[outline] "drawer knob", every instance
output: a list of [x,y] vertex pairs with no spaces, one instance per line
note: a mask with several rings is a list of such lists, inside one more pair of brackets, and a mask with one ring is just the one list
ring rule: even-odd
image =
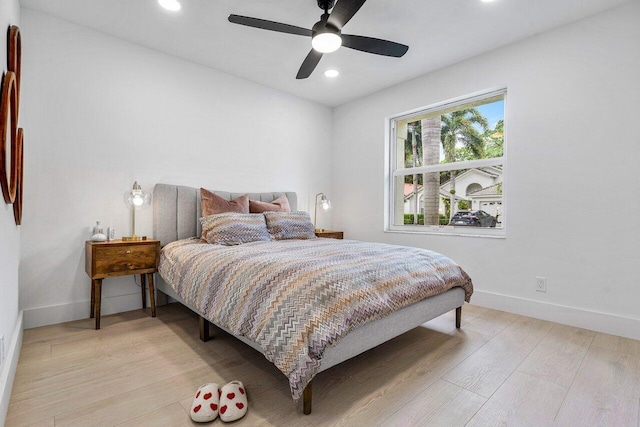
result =
[[132,264],[131,263],[127,263],[127,266],[130,267],[131,267]]
[[129,254],[132,252],[129,250],[128,250],[124,253]]

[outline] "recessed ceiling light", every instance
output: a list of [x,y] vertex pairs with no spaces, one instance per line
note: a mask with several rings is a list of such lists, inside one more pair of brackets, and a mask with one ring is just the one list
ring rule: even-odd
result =
[[339,75],[339,71],[334,69],[328,69],[330,70],[326,70],[324,73],[325,76],[331,78],[337,77]]
[[179,11],[181,8],[181,4],[176,0],[158,0],[158,3],[164,8],[170,11]]

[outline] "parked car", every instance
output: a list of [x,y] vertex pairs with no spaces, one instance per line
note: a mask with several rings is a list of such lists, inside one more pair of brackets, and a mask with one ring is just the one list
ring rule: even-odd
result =
[[496,218],[481,210],[474,211],[457,211],[451,220],[450,225],[457,226],[466,226],[489,227],[496,227],[497,222]]

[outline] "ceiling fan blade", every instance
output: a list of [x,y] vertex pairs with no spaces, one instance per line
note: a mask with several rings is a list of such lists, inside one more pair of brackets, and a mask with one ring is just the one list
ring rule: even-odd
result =
[[312,73],[318,64],[323,55],[323,54],[313,49],[312,49],[303,62],[297,74],[296,79],[305,79],[309,77]]
[[365,52],[379,55],[395,57],[401,57],[408,51],[409,47],[402,44],[390,41],[374,38],[362,36],[342,34],[342,46]]
[[328,22],[329,23],[340,29],[350,20],[366,1],[367,0],[338,0],[331,12]]
[[256,28],[291,34],[312,37],[312,30],[281,23],[255,18],[230,14],[228,20],[232,23],[243,25]]

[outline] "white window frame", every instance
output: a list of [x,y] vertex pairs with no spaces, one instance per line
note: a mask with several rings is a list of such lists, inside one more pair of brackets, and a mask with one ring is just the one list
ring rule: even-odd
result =
[[[426,234],[497,238],[502,239],[506,237],[506,233],[508,217],[507,212],[507,179],[503,178],[502,193],[502,205],[503,219],[501,228],[458,227],[454,226],[404,224],[400,225],[394,224],[395,208],[395,177],[417,173],[421,174],[426,173],[502,165],[504,178],[507,173],[507,128],[508,124],[507,115],[507,87],[501,87],[481,91],[416,109],[392,116],[385,119],[385,192],[384,196],[385,204],[385,232],[398,233]],[[416,167],[417,168],[396,168],[397,162],[396,154],[397,148],[396,122],[442,110],[444,110],[494,97],[504,95],[504,149],[502,157]]]

